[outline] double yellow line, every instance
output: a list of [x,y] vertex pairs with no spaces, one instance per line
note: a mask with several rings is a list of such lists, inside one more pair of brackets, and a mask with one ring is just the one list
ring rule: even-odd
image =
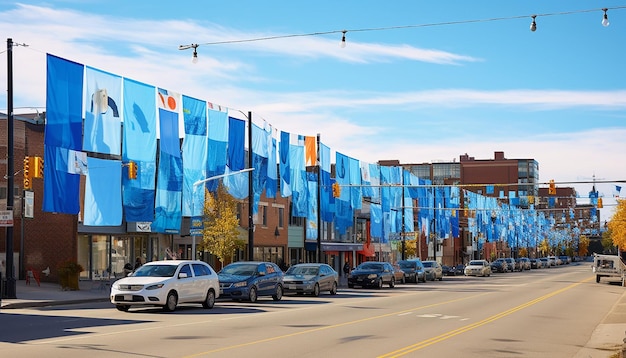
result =
[[414,344],[377,357],[382,358],[399,357],[453,337],[492,322],[540,302],[564,292],[592,279],[592,277],[573,284],[527,302],[523,304],[484,319],[475,323],[467,325],[440,335]]

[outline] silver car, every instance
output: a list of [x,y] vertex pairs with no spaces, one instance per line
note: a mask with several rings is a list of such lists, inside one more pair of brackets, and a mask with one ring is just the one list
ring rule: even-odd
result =
[[464,270],[464,276],[481,276],[483,277],[491,275],[491,267],[488,261],[484,260],[471,260]]
[[330,266],[326,264],[316,263],[305,263],[292,266],[288,269],[283,277],[284,293],[310,294],[314,296],[319,296],[321,291],[327,291],[332,295],[337,294],[338,280],[338,273]]
[[436,261],[422,261],[424,267],[425,275],[426,280],[430,280],[433,281],[438,279],[440,282],[443,278],[443,271],[441,265]]

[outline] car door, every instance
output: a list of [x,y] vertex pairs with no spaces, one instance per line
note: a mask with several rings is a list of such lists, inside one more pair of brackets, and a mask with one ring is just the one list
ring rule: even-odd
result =
[[[189,264],[183,264],[181,267],[177,277],[176,276],[178,291],[178,300],[180,303],[187,302],[195,300],[195,291],[194,293],[195,278],[193,275],[192,270]],[[181,277],[181,274],[186,274],[188,277]]]
[[334,281],[334,276],[332,272],[332,270],[329,266],[321,265],[319,268],[319,274],[320,290],[324,291],[329,290],[330,290]]
[[394,274],[394,270],[390,263],[385,263],[384,266],[384,270],[383,274],[384,276],[383,281],[387,283],[391,282],[395,279]]

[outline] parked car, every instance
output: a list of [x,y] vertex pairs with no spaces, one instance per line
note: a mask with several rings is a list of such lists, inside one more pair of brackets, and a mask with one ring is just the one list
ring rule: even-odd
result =
[[318,297],[322,291],[327,291],[332,295],[337,294],[337,290],[339,279],[338,273],[329,265],[320,263],[304,263],[291,266],[285,273],[283,277],[283,290],[285,294],[291,293],[302,294],[311,294]]
[[520,271],[529,270],[531,269],[531,263],[529,258],[525,257],[521,257],[516,259],[516,264],[518,264],[520,268]]
[[425,278],[423,265],[421,260],[417,258],[414,259],[402,260],[398,262],[399,267],[405,272],[406,281],[416,283],[421,282],[425,282]]
[[507,261],[501,258],[493,261],[490,265],[492,272],[501,273],[508,272],[508,266]]
[[441,265],[436,261],[422,261],[423,265],[424,265],[425,275],[426,280],[430,280],[433,281],[437,279],[441,281],[443,278],[443,273]]
[[541,260],[537,258],[532,258],[534,259],[530,259],[531,269],[538,269],[542,268],[542,262]]
[[540,260],[542,263],[542,268],[550,268],[552,266],[549,259],[546,257],[542,257],[544,258],[540,258]]
[[442,265],[442,272],[444,276],[450,276],[454,274],[452,273],[451,272],[452,268],[451,267],[446,265]]
[[562,264],[569,264],[571,263],[571,259],[570,257],[566,255],[562,255],[562,256],[557,257],[561,260]]
[[483,277],[491,275],[491,267],[488,261],[484,260],[471,260],[465,268],[464,271],[464,275],[469,276],[481,276]]
[[183,260],[169,260],[165,261],[155,261],[146,263],[133,272],[131,276],[122,278],[114,282],[111,287],[110,300],[119,311],[128,311],[131,306],[139,305],[160,306],[166,311],[174,311],[179,303],[200,303],[205,308],[213,308],[216,299],[220,293],[218,276],[211,266],[201,261]]
[[516,261],[512,258],[505,258],[506,262],[507,262],[508,268],[510,272],[517,271],[522,271]]
[[454,266],[454,270],[453,271],[455,276],[463,276],[464,274],[465,265],[459,264]]
[[251,302],[256,302],[259,296],[270,296],[276,301],[281,300],[283,295],[283,272],[276,264],[269,262],[247,261],[242,261],[229,264],[218,272],[218,276],[220,284],[220,295],[235,300],[248,300]]
[[351,271],[348,277],[348,287],[353,288],[354,286],[367,287],[375,287],[381,289],[386,283],[391,288],[395,287],[395,279],[393,267],[390,263],[384,262],[367,261],[360,264],[355,269]]
[[402,284],[406,283],[406,275],[404,271],[402,270],[398,264],[393,264],[392,266],[394,270],[394,274],[396,283],[402,283]]

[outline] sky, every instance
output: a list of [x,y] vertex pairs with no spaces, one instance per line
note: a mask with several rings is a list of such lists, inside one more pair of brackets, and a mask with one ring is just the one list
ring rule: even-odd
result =
[[[13,39],[13,85],[15,114],[45,110],[46,53],[200,99],[228,109],[230,116],[241,118],[250,111],[256,124],[270,124],[275,130],[310,136],[320,135],[321,141],[334,150],[364,162],[395,159],[403,163],[452,162],[464,154],[480,159],[493,159],[495,151],[503,151],[507,159],[535,159],[539,164],[539,182],[546,183],[553,178],[558,186],[574,187],[581,197],[577,202],[585,204],[594,181],[604,204],[603,221],[612,215],[616,182],[626,180],[626,47],[626,1],[542,0],[485,0],[425,1],[401,0],[384,2],[371,0],[313,1],[241,0],[237,1],[85,0],[12,1],[0,0],[0,37]],[[7,52],[5,47],[0,48],[0,84],[7,85]],[[198,62],[191,63],[193,49],[179,50],[180,45],[198,44]],[[0,92],[0,111],[6,112],[7,90]],[[609,27],[602,26],[603,8],[608,8]],[[531,16],[536,15],[537,30],[530,32]],[[339,46],[345,29],[346,47]],[[626,196],[626,185],[622,185],[621,196]]]

